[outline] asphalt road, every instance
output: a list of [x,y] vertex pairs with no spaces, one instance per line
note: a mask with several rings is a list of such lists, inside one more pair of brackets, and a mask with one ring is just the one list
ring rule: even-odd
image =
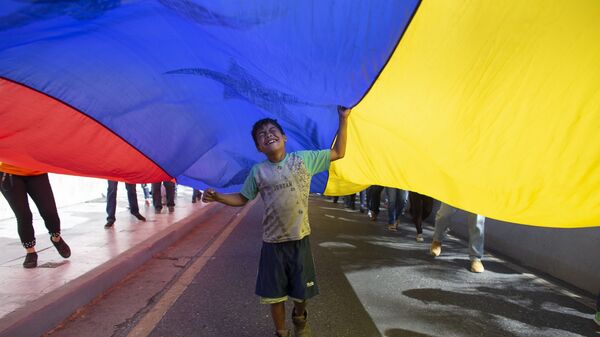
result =
[[[315,337],[427,336],[600,336],[600,331],[591,319],[594,310],[570,296],[568,291],[501,259],[488,255],[483,259],[487,271],[480,275],[469,272],[467,249],[462,241],[453,238],[444,242],[442,255],[435,259],[427,255],[432,232],[425,230],[425,243],[416,243],[414,228],[406,221],[397,233],[385,230],[385,211],[378,222],[369,222],[365,214],[349,210],[320,197],[311,197],[310,212],[312,231],[311,240],[321,294],[309,302],[309,320]],[[206,225],[180,242],[162,257],[157,259],[54,331],[50,336],[132,336],[137,327],[144,325],[151,336],[204,336],[208,337],[239,336],[272,336],[273,330],[268,307],[260,304],[254,293],[255,279],[261,243],[261,228],[262,206],[260,202],[244,216],[237,216],[234,209],[225,209],[208,220]],[[164,310],[154,322],[147,323],[143,319],[163,303]],[[199,264],[201,269],[185,283],[184,271]],[[170,296],[168,291],[179,287],[183,290],[170,302],[161,300]],[[233,219],[237,221],[230,234],[222,228]]]

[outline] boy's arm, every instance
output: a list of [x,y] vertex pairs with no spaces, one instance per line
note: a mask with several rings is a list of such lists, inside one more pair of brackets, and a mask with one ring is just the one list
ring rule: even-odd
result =
[[347,137],[347,120],[351,111],[352,110],[338,105],[338,111],[339,123],[338,130],[334,146],[333,147],[330,152],[330,161],[334,161],[343,158],[345,154],[346,149]]
[[214,189],[210,188],[203,193],[202,202],[211,202],[216,201],[222,203],[226,205],[237,207],[244,206],[249,200],[240,193],[233,193],[225,194],[216,192]]

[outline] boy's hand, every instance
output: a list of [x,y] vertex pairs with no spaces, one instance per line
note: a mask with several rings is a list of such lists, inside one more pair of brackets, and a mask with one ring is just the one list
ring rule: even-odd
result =
[[341,106],[338,106],[338,114],[340,119],[344,119],[348,117],[352,109]]
[[217,193],[214,189],[210,188],[209,188],[205,190],[202,196],[202,201],[206,203],[213,202],[217,200]]

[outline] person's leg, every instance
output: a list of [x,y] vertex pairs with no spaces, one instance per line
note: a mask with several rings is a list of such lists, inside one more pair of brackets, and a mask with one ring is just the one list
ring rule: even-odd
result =
[[478,259],[482,259],[484,251],[484,231],[485,217],[474,213],[467,212],[467,218],[469,241],[469,256],[471,260]]
[[110,223],[111,226],[116,220],[115,216],[116,210],[116,204],[117,188],[118,182],[114,181],[108,180],[107,197],[106,211],[107,213],[107,227]]
[[27,254],[23,263],[23,268],[33,268],[37,267],[37,255],[35,247],[36,243],[34,229],[32,223],[32,216],[28,202],[26,181],[28,177],[3,174],[3,181],[0,185],[0,189],[14,213],[17,219],[18,233],[23,246],[26,250]]
[[450,224],[450,219],[452,215],[456,212],[455,208],[444,203],[441,203],[440,207],[436,214],[435,219],[434,229],[433,240],[438,242],[442,242],[446,235],[447,229]]
[[385,191],[388,201],[388,207],[387,211],[388,213],[388,225],[387,229],[391,231],[397,231],[396,225],[397,213],[397,189],[389,187],[385,187]]
[[423,196],[423,215],[422,219],[423,221],[429,217],[431,215],[433,206],[433,198],[432,198],[428,196]]
[[379,213],[379,211],[381,200],[381,195],[383,188],[382,186],[375,185],[373,186],[372,205],[372,211],[374,215],[374,220],[376,220]]
[[349,195],[349,208],[353,210],[355,209],[356,199],[356,193],[352,193],[354,194]]
[[390,187],[385,187],[384,190],[388,200],[388,225],[395,224],[395,220],[396,216],[395,212],[396,208],[395,206],[396,200],[396,196],[395,189]]
[[366,195],[366,190],[363,190],[359,192],[359,202],[360,204],[359,209],[361,213],[364,213],[366,208],[367,208]]
[[287,330],[286,329],[285,322],[285,302],[278,302],[280,303],[275,303],[270,305],[271,313],[275,328],[278,332]]
[[48,230],[49,234],[55,237],[60,236],[60,221],[52,189],[47,174],[43,174],[36,176],[31,176],[27,181],[27,191],[36,205],[42,218],[44,219],[45,225]]
[[414,192],[411,192],[410,196],[411,208],[411,214],[412,220],[415,225],[415,227],[418,227],[418,225],[421,221],[423,209],[423,204],[422,195],[418,193]]
[[161,213],[160,212],[162,208],[162,197],[161,188],[161,184],[160,182],[158,183],[152,183],[151,187],[152,189],[152,196],[153,206],[154,206],[157,213]]
[[36,243],[34,229],[32,223],[32,214],[28,202],[26,184],[26,177],[10,175],[2,185],[1,191],[15,215],[17,222],[18,233],[22,244],[28,253],[34,253]]
[[289,245],[290,249],[288,255],[291,259],[289,270],[289,296],[293,298],[294,302],[294,308],[292,312],[292,320],[294,327],[295,336],[301,337],[310,336],[310,327],[308,323],[308,314],[306,310],[307,300],[315,296],[319,293],[314,262],[310,245],[310,236],[306,237]]
[[59,253],[63,258],[67,258],[71,256],[71,250],[64,240],[61,235],[60,220],[52,190],[47,173],[42,175],[32,176],[27,181],[27,189],[28,193],[36,205],[42,218],[44,219],[45,225],[51,237],[51,241]]
[[147,184],[141,184],[141,186],[144,196],[145,199],[149,199],[150,197],[150,192],[148,187]]
[[130,211],[130,213],[135,214],[139,213],[139,209],[137,197],[136,186],[137,185],[133,184],[125,183]]
[[298,301],[294,300],[294,307],[292,311],[292,320],[294,327],[295,335],[299,337],[310,336],[310,328],[308,324],[308,314],[306,309],[307,305],[307,300],[302,301]]
[[169,206],[169,211],[172,212],[175,205],[175,183],[168,181],[163,182],[165,188],[167,203],[168,208]]
[[280,335],[287,336],[287,331],[285,325],[285,302],[288,298],[287,293],[288,280],[286,274],[286,268],[284,247],[289,243],[276,244],[263,242],[260,257],[257,275],[255,294],[261,297],[261,303],[270,305],[271,314],[275,328]]
[[436,214],[434,226],[434,232],[432,241],[430,249],[430,254],[435,257],[441,254],[441,244],[446,235],[447,229],[450,223],[450,218],[456,211],[456,209],[444,203],[441,203],[440,207]]
[[400,214],[405,215],[409,213],[410,212],[409,193],[411,193],[407,190],[401,190],[402,200],[403,207]]
[[396,223],[399,223],[400,217],[404,208],[405,204],[405,200],[403,199],[403,195],[404,191],[396,188],[396,204],[395,202],[396,210]]
[[136,186],[135,184],[130,184],[126,183],[127,194],[128,196],[128,200],[130,208],[130,213],[139,220],[144,221],[146,221],[146,218],[140,214],[139,209],[138,203],[137,199]]

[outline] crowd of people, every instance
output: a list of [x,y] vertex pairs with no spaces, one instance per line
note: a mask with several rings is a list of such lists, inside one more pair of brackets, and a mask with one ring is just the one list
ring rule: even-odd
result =
[[[33,224],[33,215],[29,203],[29,197],[34,202],[42,218],[50,236],[50,240],[62,258],[67,258],[71,257],[71,249],[61,235],[60,219],[51,185],[48,177],[48,173],[16,166],[0,161],[0,190],[15,215],[17,222],[17,230],[22,246],[27,250],[22,266],[28,269],[37,267],[38,257],[36,247],[36,239]],[[146,184],[141,184],[144,195],[145,205],[149,207],[151,199],[156,214],[160,214],[165,204],[162,197],[162,186],[164,186],[166,198],[166,205],[169,213],[173,213],[175,209],[176,184],[170,180],[151,184],[151,192]],[[106,210],[107,216],[104,228],[109,229],[113,227],[116,221],[117,192],[118,182],[109,179],[106,196]],[[140,212],[137,195],[136,184],[125,183],[130,214],[142,223],[147,220]],[[202,192],[195,189],[192,198],[193,204],[201,198]]]
[[[377,185],[373,185],[358,194],[359,209],[363,214],[366,210],[368,218],[372,221],[376,221],[381,208],[387,209],[387,230],[396,232],[401,222],[401,216],[406,216],[411,218],[416,230],[416,242],[424,242],[423,231],[423,221],[429,217],[433,209],[433,199],[425,195],[410,191],[406,191],[391,187],[385,187]],[[482,261],[484,247],[484,233],[485,217],[480,215],[464,211],[466,218],[466,224],[468,228],[469,248],[469,255],[471,263],[470,270],[475,273],[480,273],[485,271]],[[442,202],[435,216],[435,228],[429,253],[435,258],[441,254],[442,243],[451,224],[451,218],[459,210]],[[356,209],[356,194],[344,196],[344,206],[350,209]],[[333,202],[337,203],[340,197],[333,197]],[[382,196],[385,198],[384,207],[381,207]]]

